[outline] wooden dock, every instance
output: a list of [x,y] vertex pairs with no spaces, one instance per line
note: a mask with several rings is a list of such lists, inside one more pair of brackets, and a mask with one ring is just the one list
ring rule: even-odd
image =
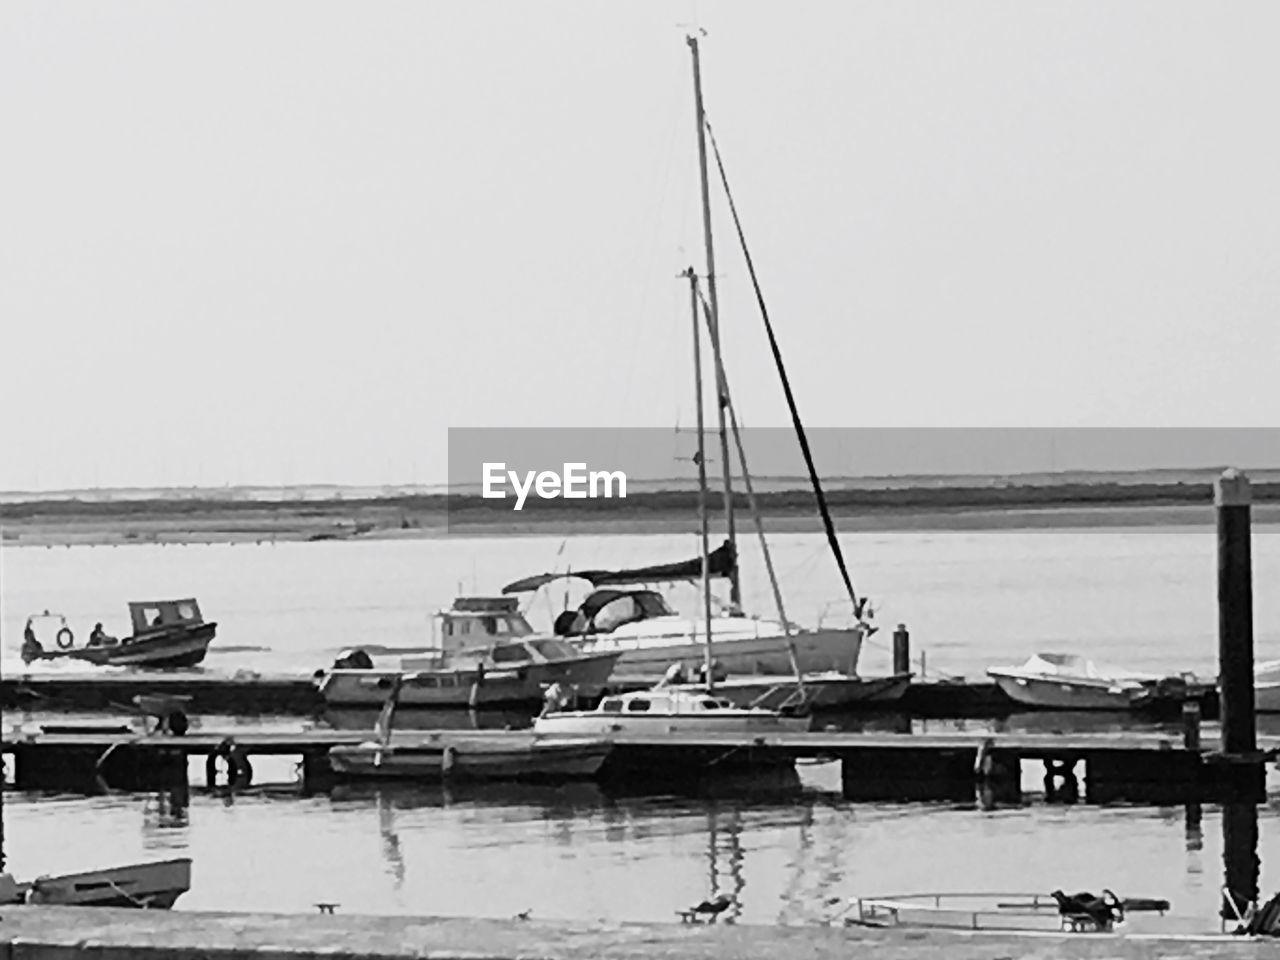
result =
[[9,906],[0,915],[0,947],[6,960],[63,960],[88,955],[103,960],[311,960],[342,958],[393,960],[430,957],[434,960],[503,960],[535,957],[545,960],[772,960],[784,956],[828,960],[873,957],[877,960],[1015,960],[1050,957],[1068,960],[1197,960],[1212,957],[1250,959],[1277,956],[1277,940],[1215,936],[1153,936],[1130,934],[988,933],[936,930],[878,930],[822,925],[790,926],[722,923],[716,924],[581,922],[344,915],[339,904],[337,914],[280,915],[35,906]]
[[[1135,733],[1086,735],[1026,734],[977,735],[969,733],[910,734],[819,731],[760,735],[675,732],[613,735],[615,747],[601,772],[602,781],[686,781],[723,774],[792,768],[798,760],[840,762],[844,795],[851,800],[972,800],[977,790],[987,789],[996,800],[1016,801],[1021,798],[1022,764],[1035,761],[1046,765],[1046,792],[1100,804],[1120,800],[1161,803],[1265,797],[1264,763],[1274,757],[1280,743],[1261,744],[1262,751],[1246,757],[1229,757],[1209,748],[1189,748],[1167,735]],[[231,742],[244,757],[291,756],[302,760],[304,781],[316,785],[332,780],[326,756],[332,746],[369,740],[371,732],[318,729],[302,732],[203,731],[182,736],[84,730],[74,732],[6,733],[0,749],[14,757],[14,785],[20,789],[81,789],[104,782],[122,789],[155,789],[186,781],[189,758],[224,754]],[[462,749],[479,741],[509,744],[532,738],[529,731],[403,731],[396,740],[430,740]]]
[[[297,674],[259,674],[247,671],[236,674],[216,674],[197,671],[140,671],[119,675],[47,675],[35,673],[0,678],[0,709],[60,711],[118,709],[130,705],[135,696],[158,693],[190,697],[193,714],[320,716],[326,707],[312,676]],[[980,719],[1000,718],[1024,710],[989,680],[914,680],[898,702],[861,704],[855,711],[934,719],[957,718]],[[651,687],[660,677],[622,677],[608,684],[609,693],[626,692]],[[1218,709],[1216,692],[1210,685],[1196,688],[1194,695],[1206,720],[1216,718]]]

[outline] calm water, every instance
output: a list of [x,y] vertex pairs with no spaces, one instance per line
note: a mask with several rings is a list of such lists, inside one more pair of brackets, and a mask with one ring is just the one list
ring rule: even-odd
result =
[[[488,790],[479,795],[436,790],[352,791],[301,798],[284,763],[258,772],[283,786],[228,800],[193,788],[189,797],[131,795],[63,798],[5,797],[7,852],[12,870],[24,877],[178,854],[195,858],[193,890],[179,903],[185,909],[311,910],[315,901],[337,901],[344,911],[507,916],[528,908],[542,918],[671,920],[673,911],[718,891],[737,892],[743,922],[807,922],[827,916],[829,897],[950,889],[1114,888],[1123,894],[1168,897],[1182,917],[1210,929],[1221,878],[1220,819],[1206,808],[1201,831],[1189,830],[1183,810],[1032,806],[992,812],[947,805],[851,805],[840,800],[835,765],[801,768],[802,786],[748,800],[604,797],[595,788]],[[67,614],[79,633],[101,619],[112,632],[126,632],[125,600],[194,594],[219,628],[208,670],[312,671],[344,646],[362,642],[408,647],[429,640],[429,614],[461,590],[493,593],[509,580],[546,569],[650,563],[692,556],[692,537],[630,537],[617,539],[471,539],[229,546],[15,549],[0,550],[0,618],[6,671],[13,671],[25,615],[45,607]],[[888,669],[887,635],[898,620],[911,626],[914,650],[927,650],[929,670],[979,676],[988,665],[1020,661],[1036,650],[1063,649],[1137,669],[1215,671],[1215,540],[1211,529],[1144,530],[882,534],[844,538],[860,590],[872,595],[887,643],[868,647],[863,669],[873,674]],[[792,618],[810,624],[843,619],[837,574],[819,536],[783,536],[772,541]],[[1280,616],[1274,584],[1280,574],[1280,535],[1263,528],[1254,538],[1256,638],[1259,658],[1280,657]],[[751,610],[770,614],[769,593],[753,543],[744,541],[745,593]],[[1280,805],[1262,809],[1263,887],[1280,861]],[[537,624],[549,622],[551,604],[540,596],[529,611]],[[672,592],[675,605],[692,611],[693,593]]]

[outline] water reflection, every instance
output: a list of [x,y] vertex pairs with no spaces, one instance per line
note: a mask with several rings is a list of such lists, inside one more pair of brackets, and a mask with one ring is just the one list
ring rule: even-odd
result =
[[400,839],[395,830],[395,816],[393,807],[389,799],[380,792],[376,798],[379,823],[379,830],[382,841],[382,855],[394,880],[394,887],[398,890],[403,886],[405,878],[405,865],[400,845]]

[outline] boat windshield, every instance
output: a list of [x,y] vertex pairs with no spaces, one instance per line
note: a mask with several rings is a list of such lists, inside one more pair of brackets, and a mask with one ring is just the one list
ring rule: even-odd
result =
[[560,641],[545,639],[529,640],[525,642],[549,661],[558,661],[572,659],[577,659],[580,655],[577,649],[571,645]]
[[491,651],[491,657],[494,662],[499,663],[527,662],[533,659],[524,644],[518,643],[496,644]]

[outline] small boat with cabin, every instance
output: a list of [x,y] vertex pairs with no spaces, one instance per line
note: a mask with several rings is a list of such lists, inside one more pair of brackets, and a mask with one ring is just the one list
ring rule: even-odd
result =
[[585,696],[597,695],[611,677],[620,653],[616,651],[583,651],[564,640],[536,633],[511,597],[462,597],[435,616],[440,630],[429,653],[402,657],[395,667],[377,668],[372,657],[359,648],[343,654],[330,670],[320,673],[319,690],[328,707],[376,707],[383,704],[395,679],[408,674],[398,698],[404,707],[461,707],[542,705],[546,688],[556,682]]
[[479,780],[509,780],[544,782],[591,778],[597,773],[613,748],[609,740],[600,738],[546,736],[537,731],[497,731],[490,733],[419,732],[393,737],[394,720],[402,692],[411,688],[413,674],[398,675],[391,684],[371,740],[355,745],[332,746],[328,755],[332,770],[340,776],[358,778],[391,778],[434,781]]
[[792,716],[762,707],[740,707],[714,693],[714,688],[700,691],[657,687],[650,690],[604,697],[594,710],[578,711],[551,710],[535,719],[532,729],[538,733],[576,735],[651,734],[672,732],[779,733],[807,732],[812,724],[811,716]]
[[[105,632],[99,622],[80,644],[65,616],[48,611],[28,617],[21,652],[23,661],[28,664],[38,661],[77,660],[99,666],[122,666],[144,668],[178,668],[193,667],[203,661],[215,636],[217,623],[204,621],[197,601],[193,598],[128,603],[132,634],[121,639]],[[40,631],[48,634],[44,640],[40,640]]]

